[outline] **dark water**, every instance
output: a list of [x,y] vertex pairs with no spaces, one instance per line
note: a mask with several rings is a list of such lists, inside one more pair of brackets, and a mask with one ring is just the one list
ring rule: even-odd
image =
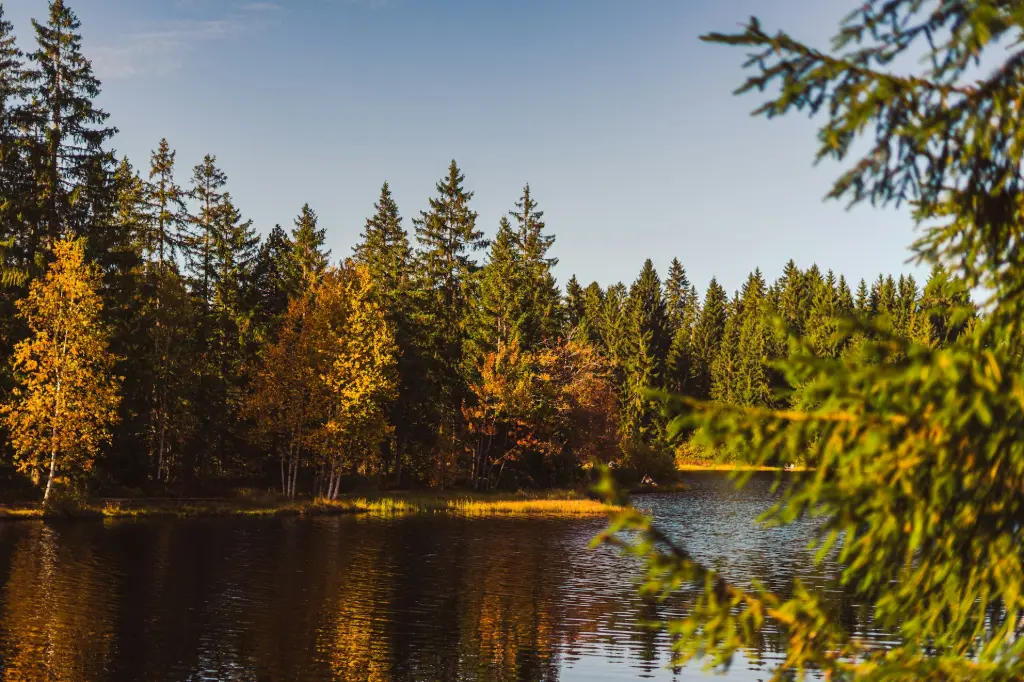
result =
[[[81,522],[65,524],[26,522],[0,523],[0,681],[160,681],[549,680],[701,679],[699,667],[667,670],[667,636],[637,627],[637,621],[657,613],[634,596],[632,565],[608,549],[587,550],[587,544],[604,520],[462,519],[438,516],[385,521],[355,518]],[[784,592],[797,575],[814,585],[827,585],[835,567],[814,568],[805,546],[812,530],[805,526],[769,531],[756,529],[751,521],[771,503],[770,477],[757,478],[738,493],[724,475],[691,476],[692,489],[683,494],[639,498],[689,550],[741,581],[755,577]],[[737,661],[728,679],[764,679],[765,664],[778,656],[777,645],[768,635],[758,664],[753,657]],[[857,630],[858,611],[834,591],[836,617]]]

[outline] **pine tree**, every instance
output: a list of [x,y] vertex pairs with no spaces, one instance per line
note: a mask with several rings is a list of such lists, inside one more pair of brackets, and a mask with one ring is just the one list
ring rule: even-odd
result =
[[116,128],[104,127],[109,115],[95,106],[94,101],[100,92],[100,83],[93,73],[91,63],[82,53],[79,19],[63,0],[50,0],[48,22],[31,21],[36,33],[37,49],[29,55],[30,66],[26,73],[30,102],[27,113],[36,138],[32,154],[37,191],[37,215],[31,232],[28,255],[31,260],[39,249],[68,234],[90,235],[90,217],[75,199],[76,190],[98,180],[98,160],[104,156],[103,146],[116,132]]
[[29,141],[23,132],[27,119],[25,106],[28,90],[24,68],[24,55],[16,45],[12,24],[5,19],[3,6],[0,4],[0,243],[8,244],[4,260],[0,262],[0,278],[5,287],[24,282],[29,264],[25,258],[26,219],[31,210],[32,198],[31,174],[27,164],[26,145]]
[[854,306],[855,310],[859,316],[866,317],[870,310],[870,294],[865,280],[863,277],[858,284]]
[[492,241],[487,263],[480,272],[480,294],[474,317],[470,344],[473,356],[478,359],[497,350],[499,345],[523,347],[523,338],[528,335],[529,314],[534,311],[532,305],[529,276],[522,261],[522,254],[518,247],[517,237],[506,217],[502,217],[495,237]]
[[783,321],[796,336],[804,335],[806,318],[809,312],[807,283],[803,274],[792,259],[785,264],[783,275],[777,283],[777,288],[780,292],[779,311],[780,316]]
[[705,294],[703,304],[692,334],[691,354],[693,370],[693,395],[706,399],[712,397],[712,366],[717,355],[725,332],[728,313],[728,302],[726,292],[713,277]]
[[645,394],[649,388],[662,386],[665,378],[665,361],[672,339],[669,320],[662,294],[661,282],[652,262],[649,258],[644,264],[640,274],[631,287],[626,305],[626,316],[624,352],[624,368],[626,373],[623,391],[625,408],[623,416],[623,430],[628,439],[640,437],[649,443],[652,436],[659,435],[660,427],[657,418],[659,410]]
[[838,322],[841,310],[838,286],[833,272],[829,270],[823,284],[817,287],[812,304],[811,315],[808,322],[807,339],[816,355],[821,357],[834,358],[839,357],[843,349],[838,336]]
[[515,234],[521,270],[521,287],[525,306],[520,327],[520,340],[525,349],[533,349],[536,345],[557,335],[560,310],[560,296],[551,270],[559,261],[547,255],[555,240],[553,235],[544,234],[543,212],[538,210],[528,184],[524,187],[522,196],[516,205],[518,211],[509,211],[518,228]]
[[162,269],[165,263],[174,260],[177,253],[185,243],[185,234],[188,217],[186,203],[187,193],[175,182],[174,173],[176,152],[170,149],[168,141],[164,138],[160,142],[157,150],[151,152],[151,162],[146,191],[147,224],[142,236],[142,244],[145,255]]
[[453,159],[446,177],[436,184],[437,197],[430,199],[430,208],[413,221],[419,243],[417,255],[417,280],[424,297],[423,307],[419,313],[425,334],[424,345],[431,364],[431,381],[438,399],[438,456],[433,477],[443,487],[452,477],[455,438],[467,389],[464,372],[467,328],[478,266],[470,254],[488,246],[483,234],[476,226],[477,215],[468,205],[474,194],[464,188],[464,177]]
[[592,282],[583,290],[583,317],[579,327],[578,336],[580,341],[601,349],[608,350],[603,346],[602,335],[602,329],[605,300],[605,292],[597,282]]
[[691,285],[687,277],[685,269],[677,258],[673,258],[670,264],[669,272],[664,284],[664,299],[669,321],[670,329],[673,335],[685,324],[685,320],[689,314],[689,308],[692,304],[691,295]]
[[921,316],[929,320],[928,340],[932,345],[943,346],[956,342],[966,331],[972,319],[957,313],[971,306],[970,295],[962,281],[953,278],[945,267],[937,263],[933,267],[924,289],[921,304]]
[[207,449],[193,453],[198,459],[184,466],[190,475],[213,471],[226,466],[230,451],[228,440],[236,436],[233,407],[239,400],[246,359],[258,340],[258,330],[253,324],[253,314],[247,303],[252,300],[253,278],[260,243],[250,221],[243,221],[226,190],[226,176],[216,165],[216,158],[208,154],[194,169],[192,196],[199,210],[189,218],[191,229],[186,245],[186,261],[189,267],[191,290],[198,303],[196,338],[201,360],[196,363],[200,381],[200,393],[204,409],[201,413],[200,436]]
[[226,175],[216,165],[216,156],[206,155],[202,163],[194,167],[190,197],[197,205],[198,211],[189,217],[190,232],[186,240],[185,259],[190,277],[191,288],[205,310],[208,310],[212,297],[212,288],[215,277],[215,254],[219,237],[219,229],[223,214],[226,212],[224,187],[227,181]]
[[720,343],[715,350],[710,367],[710,396],[713,400],[730,404],[740,403],[741,395],[741,372],[740,337],[744,319],[741,300],[737,291],[728,305]]
[[293,248],[293,278],[297,292],[306,287],[323,273],[328,264],[330,256],[330,250],[325,252],[323,248],[326,238],[326,230],[318,227],[318,218],[307,202],[302,208],[295,220],[291,236],[291,241]]
[[737,382],[734,388],[734,400],[744,405],[766,405],[772,403],[772,377],[769,370],[768,364],[776,354],[772,344],[773,335],[769,322],[771,312],[767,295],[766,284],[758,268],[749,277],[743,288],[740,304],[741,309],[740,316],[738,346],[738,355],[739,361]]
[[574,274],[566,284],[564,331],[565,335],[569,335],[579,328],[584,321],[586,314],[586,307],[584,290]]
[[249,293],[249,307],[254,312],[253,324],[258,343],[263,344],[276,333],[278,324],[288,308],[289,298],[295,288],[292,279],[292,257],[294,247],[288,235],[280,225],[275,225],[261,242],[252,270]]
[[359,243],[353,248],[354,263],[366,268],[372,282],[374,295],[392,327],[399,353],[398,358],[396,398],[386,408],[390,423],[395,427],[394,452],[385,454],[386,466],[393,467],[395,479],[401,479],[405,464],[422,473],[425,468],[425,454],[430,445],[431,394],[424,355],[424,333],[417,324],[418,312],[423,304],[422,296],[414,286],[414,264],[412,251],[399,209],[392,196],[389,185],[385,182],[375,206],[375,213],[367,221]]

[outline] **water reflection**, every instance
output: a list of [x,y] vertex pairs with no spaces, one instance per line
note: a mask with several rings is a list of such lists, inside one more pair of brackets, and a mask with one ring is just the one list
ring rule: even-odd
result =
[[[27,522],[0,524],[0,681],[237,680],[241,681],[458,680],[692,679],[697,670],[668,671],[666,634],[636,627],[638,620],[656,617],[659,608],[636,598],[629,563],[608,550],[586,551],[588,540],[603,526],[603,520],[456,519],[440,516],[381,521],[340,518],[308,520],[205,519],[181,521],[50,524]],[[835,566],[812,568],[806,546],[811,527],[762,531],[750,521],[770,503],[769,478],[759,478],[739,496],[723,476],[703,475],[686,494],[642,499],[689,550],[742,581],[757,577],[776,589],[787,590],[796,575],[819,587],[834,579]],[[768,636],[761,651],[738,663],[729,678],[760,679],[758,659],[777,657],[779,643]],[[854,629],[863,621],[854,603],[835,591],[835,616]]]

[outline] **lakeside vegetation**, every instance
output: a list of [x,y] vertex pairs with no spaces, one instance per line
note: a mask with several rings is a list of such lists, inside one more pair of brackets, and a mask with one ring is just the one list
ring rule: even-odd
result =
[[[835,561],[842,571],[836,583],[792,582],[769,587],[760,581],[730,581],[731,566],[708,565],[636,509],[623,511],[596,541],[617,546],[646,564],[641,591],[652,598],[678,600],[685,612],[658,625],[680,637],[673,642],[673,665],[701,658],[707,667],[724,671],[741,651],[757,658],[765,634],[780,638],[785,652],[763,676],[774,681],[820,676],[828,680],[995,682],[1024,679],[1024,399],[1024,271],[1020,255],[1024,198],[1024,138],[1020,124],[1024,67],[1024,18],[1020,3],[983,0],[926,3],[915,0],[870,0],[852,5],[829,47],[817,48],[783,31],[768,32],[755,17],[734,34],[706,34],[702,40],[744,48],[749,75],[738,91],[764,97],[754,113],[770,118],[796,113],[820,117],[817,158],[845,162],[828,197],[879,208],[909,204],[920,234],[912,249],[919,263],[947,268],[960,291],[983,291],[987,299],[977,310],[962,293],[950,299],[940,329],[958,331],[937,344],[928,338],[867,324],[855,314],[835,317],[829,338],[859,346],[867,362],[853,361],[843,353],[822,354],[806,343],[775,366],[786,384],[799,388],[800,399],[787,404],[668,398],[674,434],[693,432],[704,449],[733,453],[743,465],[755,468],[781,462],[806,464],[815,474],[794,477],[761,520],[775,527],[814,521],[816,564]],[[871,627],[849,627],[827,603],[833,594],[864,608]],[[613,480],[605,478],[608,500],[618,497]],[[885,633],[884,643],[872,642],[864,632]],[[703,586],[697,595],[684,591],[688,585]]]
[[0,521],[45,519],[156,518],[182,518],[206,516],[241,516],[245,517],[357,515],[390,518],[420,514],[443,514],[468,517],[505,516],[583,517],[613,513],[623,510],[621,506],[609,504],[574,490],[548,490],[502,494],[466,491],[445,493],[433,492],[382,495],[345,495],[337,499],[319,498],[307,500],[295,500],[272,494],[242,494],[233,498],[175,498],[103,499],[48,506],[38,503],[15,505],[0,505]]
[[[231,485],[278,486],[284,495],[338,498],[359,480],[418,487],[466,486],[478,490],[571,486],[584,479],[584,464],[596,461],[669,483],[681,443],[691,463],[735,459],[732,449],[707,450],[687,433],[673,434],[650,388],[731,405],[777,408],[804,401],[803,385],[775,369],[774,362],[796,352],[855,364],[899,361],[872,355],[872,342],[887,335],[942,349],[966,329],[951,312],[969,299],[961,283],[937,265],[923,288],[909,276],[885,276],[853,286],[843,275],[789,262],[773,283],[757,269],[732,297],[714,278],[702,296],[675,258],[663,280],[648,259],[632,285],[554,281],[554,240],[530,185],[486,239],[462,170],[453,160],[408,231],[386,182],[350,256],[335,257],[325,248],[326,230],[310,205],[302,206],[291,230],[245,220],[212,153],[201,159],[184,185],[172,145],[161,139],[147,162],[118,157],[110,145],[116,131],[95,103],[101,87],[82,48],[78,20],[64,0],[51,0],[47,16],[33,25],[35,49],[22,51],[0,7],[0,232],[3,287],[0,291],[0,385],[4,403],[0,486],[44,496],[203,494]],[[853,315],[865,325],[862,335],[838,335],[835,316]]]

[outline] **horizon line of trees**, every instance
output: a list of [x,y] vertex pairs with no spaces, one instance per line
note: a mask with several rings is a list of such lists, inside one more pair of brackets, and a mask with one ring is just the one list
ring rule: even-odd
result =
[[[0,6],[0,341],[5,434],[2,460],[49,493],[56,479],[65,490],[176,485],[197,488],[214,481],[278,486],[288,496],[306,493],[335,497],[350,476],[435,486],[559,485],[573,483],[587,460],[618,461],[647,470],[670,467],[677,446],[648,388],[743,405],[776,405],[796,398],[771,363],[790,352],[791,334],[818,355],[866,363],[857,340],[837,335],[836,317],[850,316],[921,343],[943,345],[964,331],[942,308],[968,300],[964,289],[937,267],[922,290],[910,276],[883,277],[852,290],[843,277],[788,263],[781,277],[770,285],[758,269],[731,298],[714,278],[702,297],[675,258],[663,282],[649,259],[632,285],[567,282],[564,293],[553,277],[552,236],[528,184],[490,241],[480,229],[462,171],[453,160],[409,232],[386,182],[351,256],[333,260],[317,215],[307,203],[287,231],[278,224],[262,237],[236,206],[212,154],[193,167],[187,187],[180,184],[175,151],[162,139],[142,173],[107,147],[115,131],[95,103],[100,85],[81,49],[78,19],[63,0],[51,0],[46,22],[32,21],[38,49],[23,55]],[[786,322],[788,335],[770,323],[774,316]]]

